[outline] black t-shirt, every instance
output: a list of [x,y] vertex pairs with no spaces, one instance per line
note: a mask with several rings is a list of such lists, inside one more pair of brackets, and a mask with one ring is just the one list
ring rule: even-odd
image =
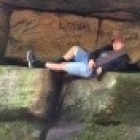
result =
[[[104,71],[121,70],[127,70],[128,68],[128,67],[130,60],[129,55],[128,57],[127,53],[125,53],[114,59],[110,61],[107,61],[107,59],[113,59],[110,57],[114,57],[114,53],[112,45],[108,45],[95,51],[91,53],[90,52],[89,59],[94,59],[95,63],[97,61],[98,64],[100,60],[101,63],[102,61],[102,65],[101,65]],[[103,59],[102,57],[107,57]]]

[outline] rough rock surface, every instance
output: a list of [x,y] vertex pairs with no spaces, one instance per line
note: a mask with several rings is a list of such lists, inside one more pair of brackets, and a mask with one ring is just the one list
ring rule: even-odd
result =
[[[72,137],[75,131],[77,133],[82,130],[78,127],[77,130],[76,123],[72,121],[80,121],[84,122],[93,119],[93,122],[97,122],[102,124],[113,123],[125,123],[131,125],[139,125],[139,119],[140,111],[138,107],[140,102],[140,95],[139,97],[140,89],[140,78],[139,73],[108,73],[100,82],[95,79],[79,79],[71,81],[66,80],[61,95],[61,88],[63,80],[61,79],[62,75],[61,74],[53,73],[47,70],[39,69],[31,69],[23,67],[2,67],[1,65],[0,72],[1,77],[0,84],[0,102],[1,109],[0,110],[1,115],[0,118],[1,124],[0,131],[2,139],[9,139],[12,135],[12,140],[18,139],[21,135],[23,140],[26,139],[32,140],[32,137],[36,137],[40,136],[41,129],[47,134],[49,127],[53,125],[53,121],[59,119],[60,112],[63,115],[61,120],[70,121],[74,123],[74,127],[63,129],[61,126],[62,131],[61,136],[68,136],[72,133]],[[47,135],[52,138],[52,134],[58,129],[55,127]],[[39,118],[47,120],[47,126],[44,122],[37,121]],[[114,127],[112,131],[117,131]],[[139,132],[138,128],[134,129]],[[33,120],[31,116],[35,117]],[[81,125],[81,126],[83,130],[83,125]],[[63,135],[63,132],[67,133]],[[60,108],[63,107],[63,110]],[[8,135],[4,135],[8,133]],[[65,130],[69,132],[64,131]]]
[[26,140],[24,139],[32,140],[35,138],[33,137],[39,138],[39,137],[43,140],[44,140],[46,134],[49,127],[53,125],[53,122],[55,122],[59,115],[59,95],[61,91],[61,87],[62,85],[59,77],[59,84],[57,78],[57,73],[55,73],[49,70],[45,69],[35,69],[23,67],[11,66],[1,66],[0,69],[0,77],[1,75],[0,84],[0,125],[0,134],[2,139],[9,139],[13,140],[17,139]]
[[[99,46],[103,43],[104,44],[109,42],[112,32],[108,34],[103,34],[107,31],[102,28],[114,29],[118,29],[123,30],[125,36],[127,48],[131,55],[133,60],[136,61],[140,58],[139,55],[139,23],[140,11],[139,13],[140,6],[140,2],[137,0],[128,0],[127,2],[124,0],[119,1],[113,0],[107,0],[103,1],[101,0],[97,1],[97,0],[92,1],[92,0],[85,1],[81,0],[77,1],[69,1],[57,0],[49,1],[45,0],[41,1],[31,0],[0,0],[0,6],[1,14],[0,12],[1,20],[1,26],[5,31],[0,31],[1,39],[1,46],[0,53],[2,57],[5,51],[8,40],[9,39],[10,45],[8,43],[8,55],[17,54],[15,56],[24,55],[19,51],[24,49],[17,47],[17,44],[21,46],[26,46],[25,48],[29,48],[27,46],[37,46],[37,51],[40,52],[39,55],[41,58],[46,59],[44,55],[47,51],[52,53],[52,50],[57,46],[58,53],[54,54],[54,56],[60,55],[68,47],[64,47],[61,52],[60,48],[63,46],[80,45],[87,46],[87,49],[92,46]],[[8,38],[9,24],[16,26],[10,30],[10,39]],[[53,24],[48,26],[49,30],[45,28],[49,21]],[[13,12],[12,20],[10,23],[10,16]],[[62,27],[67,33],[66,33],[58,28]],[[35,33],[40,35],[42,37],[36,37]],[[22,37],[22,32],[27,37]],[[48,36],[48,33],[44,33],[45,31],[49,32],[50,36]],[[122,22],[118,24],[117,19],[118,21],[122,20]],[[16,21],[19,20],[15,18],[19,18],[20,23]],[[33,11],[28,13],[28,12],[29,9]],[[29,29],[28,34],[25,30]],[[75,16],[69,15],[70,14],[75,14]],[[20,13],[23,17],[19,17]],[[94,19],[89,19],[86,17],[92,18]],[[37,28],[36,31],[32,29]],[[92,33],[93,35],[92,40],[91,37]],[[12,43],[12,50],[10,47]],[[49,15],[50,12],[54,13]],[[97,23],[93,23],[94,20]],[[86,38],[83,40],[83,36]],[[43,55],[41,52],[45,52]],[[31,39],[30,35],[33,36]],[[132,52],[135,50],[136,53]],[[27,51],[25,49],[23,52]],[[21,37],[21,40],[18,38]],[[41,53],[43,56],[40,56]],[[91,29],[91,25],[93,26]],[[93,33],[91,32],[96,31]],[[45,45],[48,44],[48,46]]]
[[1,77],[0,84],[0,110],[1,114],[3,114],[0,118],[5,119],[10,119],[9,116],[17,118],[16,117],[20,118],[20,116],[27,116],[28,118],[28,114],[35,117],[42,119],[47,119],[47,115],[49,110],[50,110],[50,104],[52,107],[53,102],[52,99],[51,99],[54,93],[53,92],[51,77],[51,73],[49,71],[45,70],[37,69],[35,70],[27,68],[16,67],[12,67],[8,66],[10,67],[0,67],[0,73]]
[[26,51],[30,48],[34,49],[38,57],[44,58],[54,58],[60,56],[72,46],[75,45],[79,45],[89,49],[90,50],[92,50],[93,46],[95,46],[97,32],[98,20],[86,17],[78,17],[73,15],[57,14],[53,14],[37,12],[34,12],[30,10],[24,10],[22,11],[14,11],[11,18],[10,25],[10,37],[7,48],[7,55],[9,56],[18,57],[22,57],[22,58],[26,55]]
[[67,119],[74,120],[78,119],[79,120],[85,120],[93,117],[94,119],[98,121],[98,120],[103,121],[104,124],[107,121],[112,121],[112,120],[128,122],[130,123],[134,121],[134,122],[138,122],[140,113],[140,109],[136,107],[139,106],[140,100],[140,95],[139,97],[140,89],[140,74],[138,73],[108,73],[103,79],[102,81],[98,81],[95,79],[86,80],[86,79],[75,80],[69,83],[65,84],[63,91],[64,99],[64,111],[62,116]]
[[[34,48],[39,58],[45,60],[47,57],[51,59],[60,55],[73,45],[80,45],[85,47],[88,51],[109,43],[112,35],[112,30],[121,30],[125,39],[126,48],[133,61],[138,61],[140,58],[140,33],[139,31],[140,27],[139,23],[140,15],[140,0],[103,0],[80,0],[76,1],[70,0],[50,0],[52,1],[44,0],[41,1],[37,0],[0,0],[0,57],[7,55],[7,56],[24,58],[25,55],[28,48]],[[74,102],[76,97],[76,103],[72,104],[68,104],[70,99],[68,95],[68,101],[65,105],[66,109],[64,113],[70,119],[77,119],[82,120],[85,118],[81,112],[84,112],[86,107],[86,114],[89,108],[93,108],[94,119],[100,122],[103,120],[117,120],[131,124],[130,123],[139,125],[139,93],[139,75],[133,76],[135,75],[121,75],[120,78],[117,74],[114,79],[118,76],[117,84],[109,89],[109,85],[101,85],[105,89],[98,94],[106,90],[107,94],[103,94],[104,100],[102,96],[97,94],[96,98],[90,99],[91,102],[95,100],[94,107],[86,103],[87,99],[82,101],[84,105],[81,109],[81,101],[79,99],[79,95],[73,98]],[[46,111],[44,115],[44,94],[39,96],[32,93],[32,97],[34,100],[34,95],[40,99],[33,102],[26,100],[23,96],[19,96],[24,92],[17,92],[21,89],[18,87],[22,85],[26,87],[25,83],[31,83],[27,76],[29,73],[25,70],[18,70],[22,73],[17,73],[13,72],[16,68],[12,71],[12,75],[16,76],[12,79],[18,81],[20,78],[24,81],[18,83],[22,84],[15,87],[11,79],[9,78],[11,69],[7,68],[1,70],[2,74],[2,80],[6,80],[6,82],[2,81],[0,84],[5,89],[1,89],[1,94],[5,93],[9,95],[11,98],[6,97],[5,104],[2,100],[0,112],[4,114],[0,118],[2,119],[9,115],[7,113],[16,117],[21,113],[22,114],[29,112],[40,117],[46,115]],[[19,121],[20,122],[14,120],[13,122],[6,122],[1,121],[1,126],[0,130],[2,139],[33,139],[29,136],[32,131],[32,127],[29,122]],[[109,139],[118,138],[118,137],[112,133],[122,135],[123,133],[126,137],[120,139],[140,139],[139,132],[139,126],[137,127],[124,127],[129,130],[125,135],[123,130],[118,132],[119,127],[103,129],[105,128],[94,128],[98,131],[96,136],[95,133],[91,136],[91,140],[94,138],[98,140],[97,137],[102,136],[102,135],[98,133],[102,131],[112,137]],[[96,96],[96,93],[91,91],[84,86],[88,83],[92,85],[90,81],[77,81],[76,83],[72,82],[65,86],[64,90],[71,92],[75,90],[75,94],[79,93],[78,87],[81,92],[85,92],[90,94],[94,93]],[[58,93],[52,102],[59,103],[59,97],[61,86],[58,86],[59,81],[52,80],[55,91],[48,91],[47,87],[48,83],[43,82],[41,89],[51,93]],[[11,107],[19,111],[17,107],[24,108],[29,108],[29,110],[23,109],[19,114],[15,114],[15,111],[11,113]],[[16,93],[19,95],[16,103],[13,97],[10,91],[12,87]],[[124,83],[126,83],[131,88],[124,91]],[[33,72],[42,81],[42,72],[40,71],[37,75]],[[59,110],[61,105],[56,108],[50,106],[50,110]],[[27,74],[25,77],[17,77],[21,74]],[[99,87],[97,82],[95,80],[95,89]],[[3,111],[4,108],[9,108],[8,112]],[[133,134],[133,137],[129,137],[128,133]],[[22,99],[21,104],[19,104],[18,99]],[[52,96],[47,96],[49,101]],[[5,78],[3,74],[9,74]],[[111,94],[115,91],[115,97]],[[99,102],[95,99],[99,99],[102,103]],[[43,77],[47,82],[47,77]],[[36,87],[32,90],[36,92]],[[31,91],[27,91],[25,94],[29,96],[27,93]],[[82,88],[78,86],[82,84]],[[43,102],[39,101],[43,98]],[[30,103],[33,103],[32,108]],[[133,81],[129,81],[130,78]],[[2,96],[3,99],[6,96]],[[113,102],[113,108],[111,107]],[[38,113],[38,107],[40,111]],[[52,111],[51,113],[48,115],[52,115]],[[132,129],[136,132],[131,131]]]
[[89,51],[91,51],[95,49],[110,43],[112,37],[113,31],[120,31],[121,29],[125,42],[125,48],[133,61],[138,61],[140,58],[140,50],[139,46],[140,40],[140,29],[139,22],[135,22],[133,23],[129,22],[125,22],[106,20],[101,21],[95,18],[78,16],[71,15],[65,14],[54,14],[38,12],[34,12],[30,10],[24,10],[20,11],[14,11],[11,17],[10,26],[10,36],[7,48],[6,54],[7,56],[24,58],[26,54],[26,51],[30,48],[34,49],[39,59],[44,59],[48,58],[52,59],[61,56],[65,52],[73,45],[77,45],[81,46]]

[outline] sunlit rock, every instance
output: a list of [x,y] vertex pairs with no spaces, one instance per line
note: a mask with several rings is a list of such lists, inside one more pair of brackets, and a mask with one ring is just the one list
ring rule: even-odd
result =
[[58,57],[62,55],[71,47],[75,45],[78,45],[88,50],[93,50],[94,47],[95,49],[96,44],[95,44],[97,36],[98,24],[98,20],[93,18],[64,14],[49,13],[45,12],[40,12],[29,10],[17,11],[15,10],[12,15],[11,17],[10,24],[10,36],[7,47],[6,54],[8,56],[15,57],[24,58],[28,49],[33,49],[37,55],[38,59],[53,59]]

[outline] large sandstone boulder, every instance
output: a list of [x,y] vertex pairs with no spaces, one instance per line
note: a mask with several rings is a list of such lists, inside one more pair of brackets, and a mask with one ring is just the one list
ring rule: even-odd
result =
[[[0,72],[1,76],[0,87],[1,92],[0,99],[1,103],[0,104],[1,108],[0,111],[1,115],[0,118],[1,124],[0,131],[2,139],[7,139],[11,138],[11,140],[19,139],[26,139],[33,140],[44,127],[45,125],[45,133],[48,126],[52,123],[53,117],[58,118],[60,112],[62,115],[62,119],[72,121],[81,121],[93,119],[94,122],[103,123],[121,122],[125,123],[134,124],[139,123],[139,118],[140,110],[136,107],[140,105],[139,104],[140,80],[139,73],[108,73],[100,82],[95,79],[78,79],[70,82],[67,78],[66,80],[63,89],[62,93],[60,94],[62,87],[62,83],[61,74],[53,73],[47,70],[39,69],[32,69],[21,67],[7,67],[1,67]],[[61,113],[61,107],[63,107],[63,111]],[[45,121],[40,121],[40,119]],[[8,135],[4,135],[8,133]]]
[[[46,0],[41,1],[37,0],[0,0],[0,57],[4,56],[19,57],[24,59],[27,49],[32,48],[37,52],[39,59],[53,58],[62,55],[67,49],[73,45],[79,45],[85,47],[88,51],[109,43],[112,35],[112,30],[122,30],[125,40],[127,50],[133,61],[138,61],[140,58],[139,40],[140,36],[139,30],[140,0],[128,0],[127,2],[124,0],[119,1],[113,0],[91,0],[85,1],[81,0],[77,1],[72,1],[54,0],[50,1]],[[32,139],[29,133],[33,131],[35,122],[31,121],[27,122],[27,118],[35,118],[48,120],[49,117],[55,116],[60,111],[62,100],[59,101],[63,81],[59,81],[54,78],[58,74],[51,74],[47,71],[41,70],[30,71],[29,69],[4,67],[5,68],[1,68],[1,75],[2,79],[0,83],[1,89],[1,94],[0,113],[2,114],[0,118],[1,122],[1,126],[0,131],[2,139]],[[77,120],[83,120],[88,117],[99,122],[115,121],[124,122],[139,123],[139,84],[139,74],[111,74],[99,84],[96,80],[92,81],[85,80],[68,83],[64,86],[63,94],[70,93],[70,95],[66,95],[66,99],[64,101],[64,118]],[[139,135],[135,135],[135,139],[139,139]],[[128,86],[124,88],[124,83],[127,83]],[[85,117],[84,113],[90,114]],[[95,88],[88,88],[89,85]],[[138,121],[133,121],[135,117]],[[19,118],[24,120],[17,121]],[[131,87],[130,91],[127,87]],[[51,83],[47,83],[50,81],[51,76]],[[129,140],[134,139],[130,137]],[[132,95],[133,91],[135,96]],[[15,94],[18,96],[13,96]]]
[[[0,70],[0,78],[1,76],[0,85],[0,125],[0,134],[1,139],[5,140],[7,139],[14,140],[18,139],[25,140],[32,140],[36,137],[40,137],[42,135],[40,135],[44,128],[47,129],[45,125],[47,124],[47,127],[50,127],[50,123],[53,119],[55,112],[55,108],[57,100],[56,92],[56,90],[58,95],[59,94],[56,88],[55,81],[52,74],[49,70],[44,69],[31,69],[23,67],[12,67],[10,66],[6,67],[2,67],[1,65]],[[45,130],[46,132],[47,134],[47,130]]]
[[14,11],[11,17],[10,24],[10,37],[7,48],[6,55],[9,56],[16,57],[20,57],[24,58],[26,54],[26,51],[30,48],[34,49],[36,53],[39,58],[44,59],[48,58],[52,59],[56,57],[60,56],[65,52],[72,46],[75,45],[79,45],[90,50],[92,50],[95,45],[98,26],[98,20],[86,17],[80,17],[72,15],[58,14],[54,14],[31,11],[32,10],[24,10],[20,11]]
[[38,12],[34,12],[30,10],[23,10],[21,11],[14,11],[11,17],[10,24],[10,38],[8,42],[6,54],[7,56],[24,58],[26,54],[26,51],[30,48],[34,49],[39,59],[44,59],[48,58],[52,59],[60,56],[69,49],[72,45],[77,45],[81,46],[89,51],[91,51],[95,49],[103,46],[110,43],[112,37],[113,31],[120,31],[121,29],[124,38],[125,44],[125,48],[133,61],[138,61],[140,58],[140,53],[139,44],[140,36],[139,27],[140,29],[139,22],[130,23],[132,22],[123,22],[107,20],[103,20],[101,21],[97,19],[93,18],[69,15],[67,14],[54,14]]
[[140,95],[139,97],[140,89],[140,74],[138,73],[107,73],[103,79],[102,81],[98,81],[95,79],[89,79],[91,80],[83,79],[78,79],[71,82],[66,83],[63,89],[64,102],[62,118],[68,120],[76,120],[80,121],[92,119],[100,123],[117,122],[134,123],[138,123],[139,121],[140,114],[140,110],[138,107],[140,104]]
[[[97,0],[92,1],[90,0],[86,1],[86,2],[82,0],[78,1],[57,1],[55,0],[51,1],[43,0],[45,1],[27,0],[17,0],[19,1],[11,0],[0,0],[0,6],[1,26],[5,30],[0,32],[1,36],[1,47],[0,52],[2,57],[5,51],[8,40],[9,27],[9,23],[11,12],[13,14],[12,19],[10,23],[11,25],[10,36],[7,53],[8,55],[16,57],[18,56],[23,57],[23,53],[25,54],[27,48],[33,46],[37,52],[40,52],[39,55],[42,59],[46,59],[46,55],[53,54],[51,57],[60,55],[68,48],[72,45],[79,45],[86,46],[87,49],[91,48],[91,46],[98,46],[101,44],[109,43],[111,38],[112,32],[108,34],[104,34],[106,29],[115,29],[119,28],[124,30],[125,37],[127,41],[126,44],[133,61],[137,61],[139,58],[139,31],[138,33],[139,25],[139,8],[140,2],[137,0],[132,1],[132,0],[125,1],[107,0],[103,1],[101,0],[97,1]],[[24,9],[32,9],[32,12],[27,10]],[[78,16],[68,15],[70,14],[74,14]],[[51,12],[56,14],[48,14]],[[111,21],[106,20],[111,18]],[[128,23],[131,21],[136,21],[134,22]],[[122,22],[118,23],[117,20]],[[63,46],[69,46],[67,47],[61,47]],[[24,51],[22,47],[25,47]],[[135,54],[132,50],[135,50]],[[57,51],[59,53],[53,53]],[[112,21],[115,19],[117,21]],[[15,10],[14,12],[11,10]],[[107,28],[104,30],[102,29]]]
[[[51,74],[49,71],[40,69],[32,70],[32,69],[17,67],[1,67],[0,70],[1,77],[0,84],[0,88],[1,92],[0,97],[0,107],[1,105],[0,112],[2,113],[0,114],[4,114],[4,118],[7,117],[14,115],[29,116],[31,115],[38,118],[47,119],[47,115],[46,110],[48,110],[49,111],[51,103],[51,96],[53,96],[52,89]],[[3,117],[2,115],[1,116],[0,117]]]

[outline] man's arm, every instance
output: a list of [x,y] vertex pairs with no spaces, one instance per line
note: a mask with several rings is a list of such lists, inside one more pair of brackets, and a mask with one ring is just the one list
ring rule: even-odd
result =
[[128,55],[126,54],[124,55],[119,58],[117,58],[117,59],[105,64],[102,66],[97,68],[96,71],[96,76],[98,80],[101,80],[103,75],[108,71],[122,71],[130,69],[129,68],[130,59]]

